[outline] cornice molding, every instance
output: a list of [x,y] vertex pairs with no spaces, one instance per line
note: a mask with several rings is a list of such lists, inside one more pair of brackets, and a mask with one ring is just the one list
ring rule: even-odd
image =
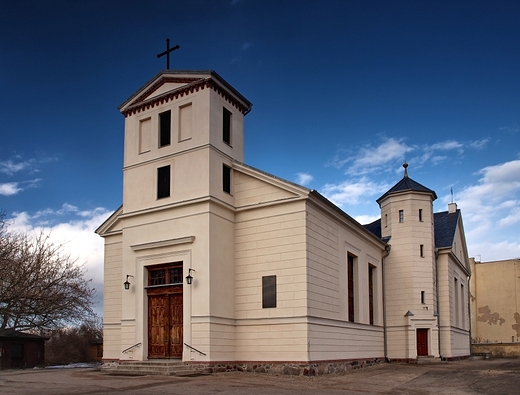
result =
[[137,244],[130,246],[133,251],[138,251],[163,247],[167,247],[176,245],[193,243],[195,239],[195,236],[187,236],[185,237],[165,240],[147,243]]
[[[195,78],[163,77],[151,86],[144,92],[127,108],[121,111],[126,118],[130,116],[179,98],[207,88],[212,89],[232,105],[245,115],[250,109],[243,104],[212,78],[203,78],[205,79]],[[186,83],[188,84],[150,99],[146,100],[149,96],[165,83]]]

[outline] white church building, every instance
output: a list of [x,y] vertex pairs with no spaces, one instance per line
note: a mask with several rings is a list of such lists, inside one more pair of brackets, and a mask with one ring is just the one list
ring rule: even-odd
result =
[[422,358],[451,360],[470,356],[468,283],[470,272],[461,213],[453,203],[446,212],[432,213],[436,193],[409,178],[405,163],[404,178],[377,200],[381,210],[381,219],[364,227],[319,193],[244,164],[244,119],[253,105],[214,71],[166,71],[159,73],[119,107],[125,118],[123,205],[95,231],[105,239],[104,284],[104,361],[124,361],[179,360],[207,370],[219,365],[255,367],[279,372],[288,366],[305,367],[305,374],[325,373],[386,360],[415,361]]

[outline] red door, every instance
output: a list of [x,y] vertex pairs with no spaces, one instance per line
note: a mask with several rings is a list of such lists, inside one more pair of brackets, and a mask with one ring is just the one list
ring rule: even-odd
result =
[[428,329],[417,329],[417,355],[420,356],[428,356]]

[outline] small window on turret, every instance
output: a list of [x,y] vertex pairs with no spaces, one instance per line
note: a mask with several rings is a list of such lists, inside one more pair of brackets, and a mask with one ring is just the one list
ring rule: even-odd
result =
[[404,222],[404,210],[399,210],[399,222],[402,223]]
[[423,221],[422,210],[423,209],[419,209],[419,221],[421,222]]
[[231,112],[225,108],[223,108],[223,141],[228,144],[230,145],[231,143]]
[[420,256],[423,257],[424,257],[424,245],[421,244],[420,247]]

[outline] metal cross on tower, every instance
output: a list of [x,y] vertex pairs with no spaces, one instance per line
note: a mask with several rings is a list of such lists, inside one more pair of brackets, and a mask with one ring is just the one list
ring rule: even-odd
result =
[[157,55],[158,59],[159,58],[165,55],[166,55],[167,61],[167,68],[169,71],[170,67],[170,52],[172,52],[180,48],[179,44],[172,48],[170,48],[170,40],[168,37],[166,40],[166,47],[167,47],[166,51],[163,52]]

